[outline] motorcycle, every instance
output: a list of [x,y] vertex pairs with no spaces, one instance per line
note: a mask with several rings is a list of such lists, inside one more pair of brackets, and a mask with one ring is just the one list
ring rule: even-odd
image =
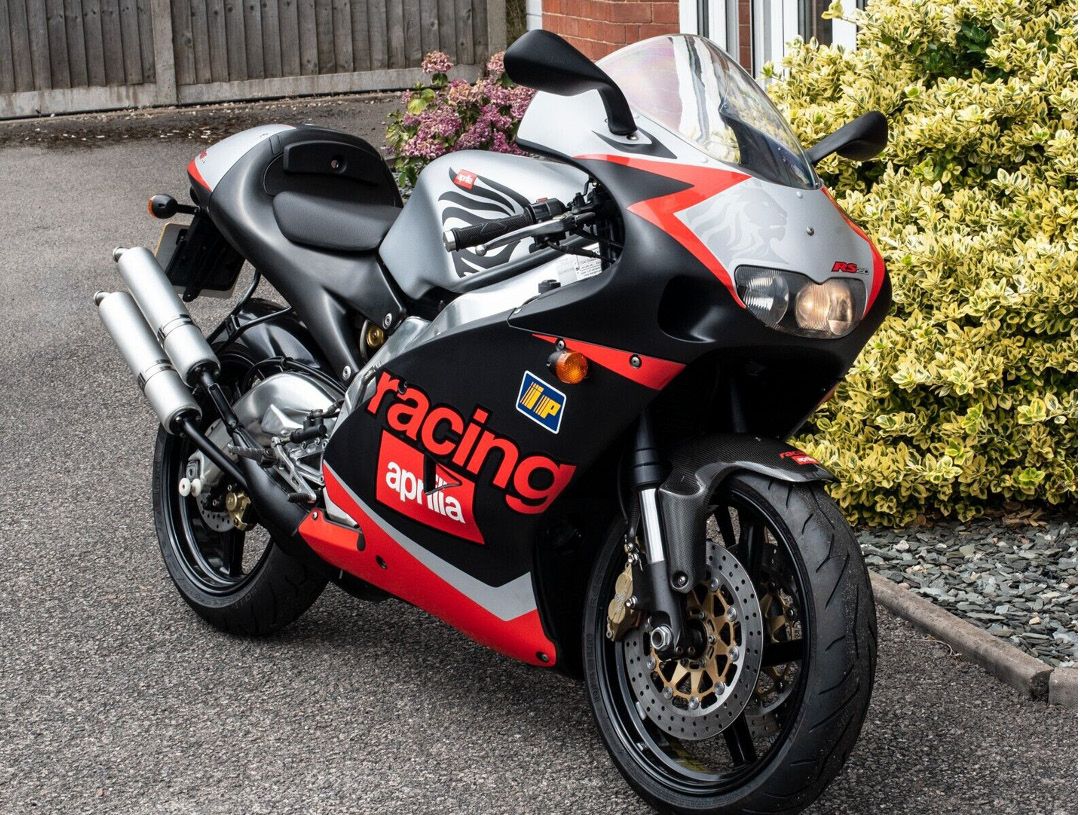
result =
[[[833,477],[815,459],[785,442],[831,394],[890,306],[890,286],[881,254],[824,189],[813,165],[831,154],[864,161],[883,150],[888,129],[881,113],[867,113],[805,151],[760,87],[711,41],[695,36],[663,36],[630,45],[595,64],[554,34],[532,30],[507,49],[504,68],[514,81],[537,90],[516,137],[529,156],[461,150],[427,165],[405,204],[381,153],[357,137],[313,126],[264,125],[231,136],[201,152],[187,167],[192,204],[156,194],[149,212],[167,221],[157,249],[119,249],[113,254],[127,289],[95,295],[98,312],[160,422],[153,463],[153,511],[164,564],[184,600],[214,627],[245,635],[265,635],[297,619],[331,582],[365,600],[403,599],[512,659],[582,678],[600,736],[620,772],[643,799],[661,811],[685,813],[796,812],[808,806],[837,774],[856,741],[871,696],[876,655],[876,623],[869,580],[853,533],[822,487]],[[183,305],[201,295],[231,295],[246,260],[254,269],[252,281],[224,322],[204,336]],[[253,295],[264,278],[286,300],[284,305]]]

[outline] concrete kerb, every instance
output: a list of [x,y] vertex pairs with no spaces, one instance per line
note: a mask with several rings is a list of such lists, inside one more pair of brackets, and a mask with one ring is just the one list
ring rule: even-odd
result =
[[1077,709],[1077,669],[1059,668],[1055,669],[984,630],[942,609],[931,602],[879,575],[871,573],[871,581],[876,599],[883,607],[940,640],[1005,683],[1032,699]]

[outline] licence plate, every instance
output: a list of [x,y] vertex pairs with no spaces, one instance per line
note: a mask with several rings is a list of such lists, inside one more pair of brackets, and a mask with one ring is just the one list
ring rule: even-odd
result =
[[163,226],[154,254],[163,269],[167,269],[173,256],[186,234],[190,225],[170,222]]

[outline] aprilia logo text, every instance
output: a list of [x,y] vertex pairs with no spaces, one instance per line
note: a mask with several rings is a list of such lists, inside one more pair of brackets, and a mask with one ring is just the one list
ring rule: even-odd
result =
[[466,170],[459,170],[453,179],[453,183],[459,187],[468,190],[472,190],[477,180],[477,176],[476,174]]
[[780,459],[789,459],[799,465],[816,465],[820,462],[813,457],[801,451],[795,450],[790,450],[780,454]]
[[379,502],[421,523],[459,537],[479,543],[485,542],[473,518],[474,483],[457,477],[439,465],[435,467],[434,488],[423,482],[424,454],[384,430],[381,441],[379,455],[379,481],[376,488],[376,497]]

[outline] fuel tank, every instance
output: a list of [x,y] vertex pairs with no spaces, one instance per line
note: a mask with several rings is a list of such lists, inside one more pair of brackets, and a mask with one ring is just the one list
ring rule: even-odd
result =
[[380,257],[397,284],[409,297],[418,298],[433,290],[450,290],[470,275],[490,269],[527,255],[531,241],[525,240],[482,255],[471,249],[447,253],[442,242],[442,232],[451,228],[476,225],[484,221],[521,213],[531,203],[544,198],[556,198],[566,203],[585,189],[587,174],[567,165],[520,156],[467,150],[453,153],[434,160],[421,173],[416,188],[380,247]]

